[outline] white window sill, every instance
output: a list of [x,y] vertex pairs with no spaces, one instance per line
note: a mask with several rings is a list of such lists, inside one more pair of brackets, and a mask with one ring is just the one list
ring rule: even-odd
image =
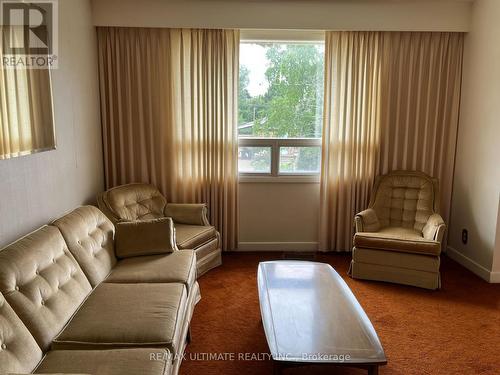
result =
[[281,175],[277,176],[263,175],[257,175],[239,174],[239,183],[313,183],[318,184],[320,181],[320,175]]

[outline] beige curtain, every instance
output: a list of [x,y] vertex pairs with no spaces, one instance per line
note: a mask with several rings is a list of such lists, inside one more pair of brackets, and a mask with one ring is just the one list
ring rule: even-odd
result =
[[222,234],[223,249],[234,249],[237,244],[237,150],[237,89],[239,62],[239,32],[232,30],[149,29],[137,28],[98,28],[99,64],[106,178],[107,188],[135,181],[149,182],[159,187],[170,202],[203,202],[209,205],[210,220]]
[[325,116],[323,134],[323,153],[321,177],[321,193],[319,250],[324,251],[347,251],[351,249],[354,214],[366,208],[375,176],[397,169],[422,171],[440,179],[441,190],[441,213],[447,222],[449,217],[459,106],[463,43],[463,33],[380,32],[326,32],[325,87]]
[[[0,159],[4,159],[27,154],[34,152],[55,147],[51,93],[50,72],[46,69],[27,69],[19,67],[4,67],[0,64]],[[0,61],[3,61],[3,43],[7,43],[10,34],[0,26]],[[15,29],[10,31],[15,36]]]

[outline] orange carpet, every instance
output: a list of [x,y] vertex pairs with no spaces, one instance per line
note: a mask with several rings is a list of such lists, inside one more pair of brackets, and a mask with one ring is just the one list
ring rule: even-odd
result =
[[[430,291],[416,288],[377,282],[353,280],[346,275],[350,259],[348,255],[318,255],[317,261],[330,263],[346,281],[371,320],[380,338],[389,364],[380,368],[380,374],[441,374],[445,375],[500,374],[500,285],[487,283],[449,259],[444,258],[442,264],[442,290]],[[192,341],[186,351],[186,357],[180,369],[180,375],[262,375],[273,373],[272,363],[259,357],[259,353],[269,353],[261,322],[256,285],[256,272],[259,261],[281,259],[280,253],[250,254],[233,253],[224,256],[224,265],[199,278],[202,298],[195,310],[192,322]],[[286,370],[283,374],[367,374],[364,370],[340,368],[295,368]],[[241,355],[247,355],[246,360],[241,360]]]

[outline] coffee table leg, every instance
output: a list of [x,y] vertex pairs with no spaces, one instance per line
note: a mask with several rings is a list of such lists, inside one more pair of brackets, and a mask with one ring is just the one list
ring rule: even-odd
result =
[[371,365],[368,369],[368,375],[378,375],[378,366],[376,365],[372,366]]
[[282,365],[280,361],[277,361],[273,360],[273,375],[281,375],[283,365],[282,367]]

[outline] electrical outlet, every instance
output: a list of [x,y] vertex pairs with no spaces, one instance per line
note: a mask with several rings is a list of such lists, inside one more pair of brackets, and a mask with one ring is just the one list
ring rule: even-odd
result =
[[468,231],[465,229],[463,229],[462,232],[462,242],[463,244],[467,244],[468,240]]

